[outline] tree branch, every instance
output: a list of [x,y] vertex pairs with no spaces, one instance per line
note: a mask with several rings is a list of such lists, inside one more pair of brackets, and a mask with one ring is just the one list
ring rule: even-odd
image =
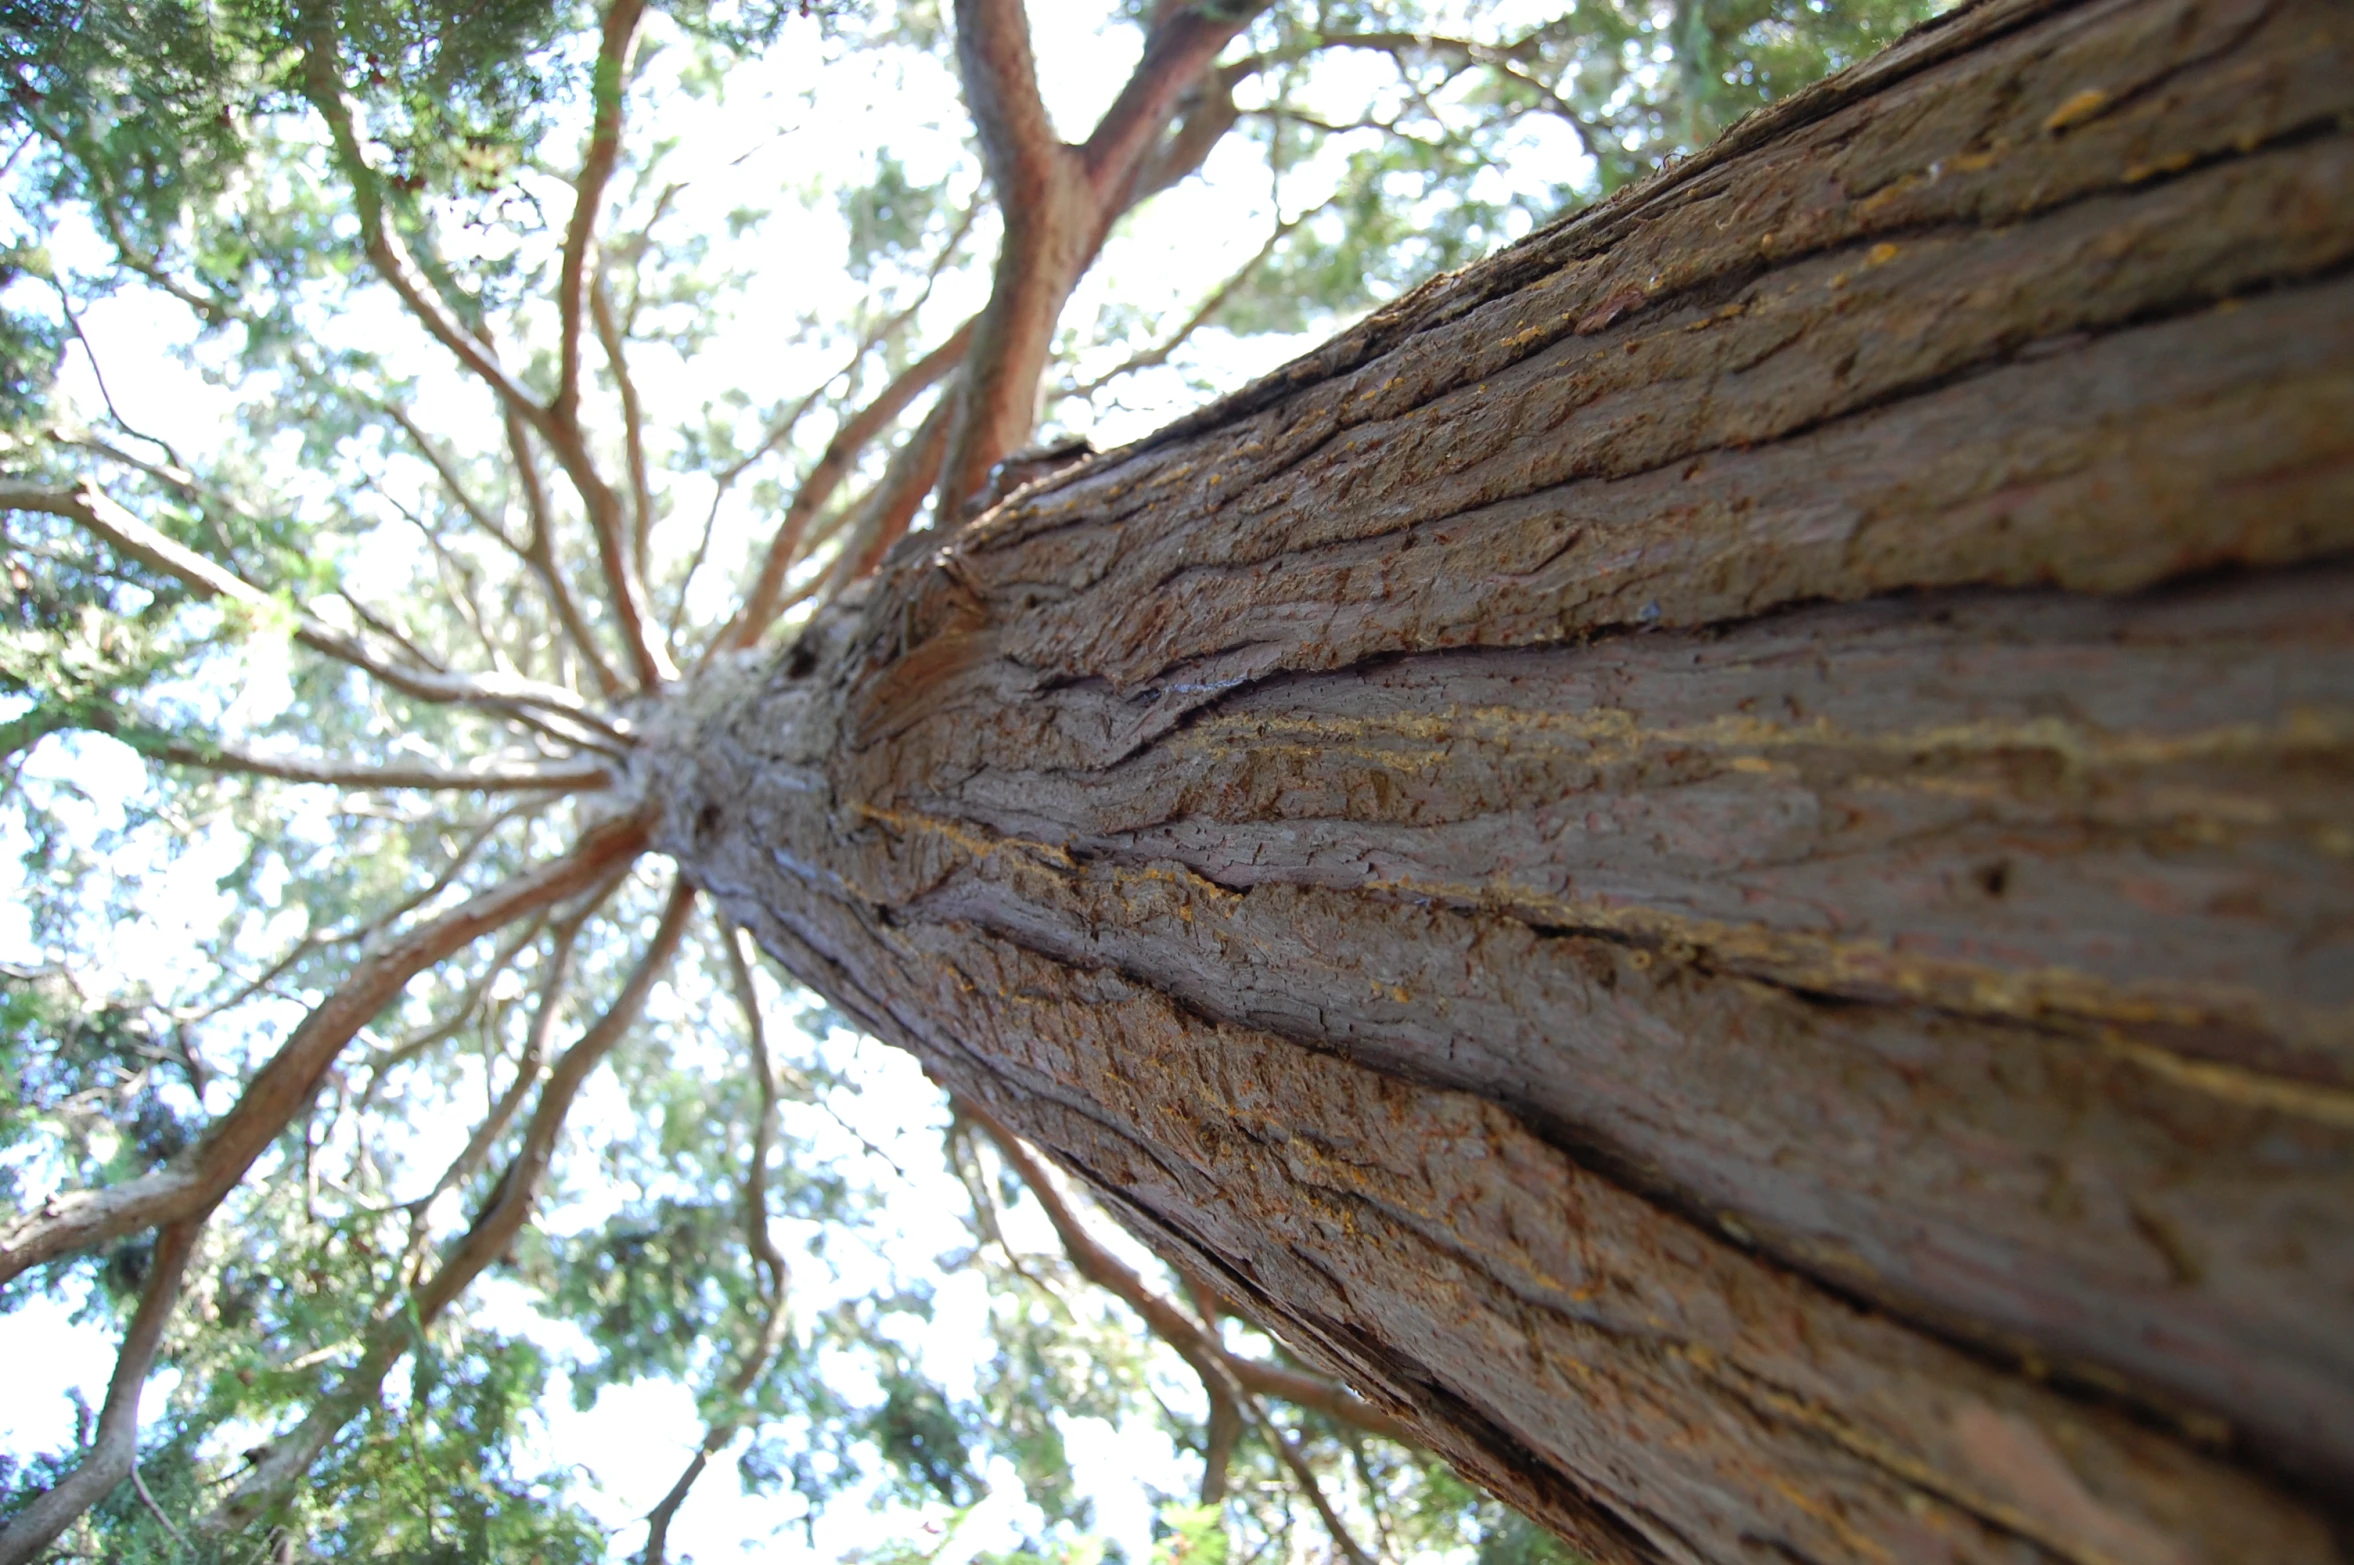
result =
[[563,245],[557,296],[560,323],[559,386],[550,411],[558,422],[577,428],[582,359],[582,320],[590,289],[587,261],[603,193],[618,161],[625,104],[627,60],[644,7],[643,0],[613,0],[604,17],[592,81],[594,110],[590,136]]
[[[576,418],[576,394],[568,402],[561,392],[555,407],[541,406],[510,379],[477,338],[469,334],[427,290],[386,214],[379,179],[366,159],[336,61],[333,12],[315,2],[304,10],[301,24],[304,93],[327,121],[338,161],[353,184],[355,206],[368,259],[429,333],[494,392],[503,407],[545,438],[588,508],[615,616],[642,688],[650,689],[675,678],[676,670],[646,636],[647,619],[642,593],[626,564],[619,499],[597,472]],[[580,278],[573,266],[573,233],[567,231],[565,291],[558,300],[567,322],[568,353],[577,360]],[[571,228],[594,222],[594,200],[577,201]],[[589,184],[598,147],[592,138],[591,167],[583,169],[583,189]],[[635,0],[618,0],[611,21]],[[610,166],[593,182],[600,191]],[[583,265],[587,235],[579,236]],[[577,389],[576,363],[569,384]]]
[[1205,326],[1273,255],[1280,242],[1316,212],[1322,211],[1329,201],[1278,224],[1258,251],[1213,290],[1177,330],[1152,347],[1089,381],[1069,388],[1064,395],[1085,400],[1115,379],[1163,364],[1195,333]]
[[532,528],[525,553],[547,586],[558,618],[607,700],[618,699],[626,690],[625,684],[605,660],[557,559],[553,516],[531,444],[531,429],[512,408],[502,409],[502,422],[514,472]]
[[777,1137],[777,1091],[757,994],[738,928],[714,905],[731,984],[746,1024],[752,1063],[759,1086],[759,1111],[743,1182],[743,1199],[747,1250],[766,1277],[763,1322],[726,1387],[740,1405],[712,1419],[695,1453],[665,1496],[648,1515],[648,1538],[640,1557],[641,1565],[664,1565],[669,1525],[711,1458],[724,1448],[747,1419],[742,1404],[774,1357],[784,1338],[790,1271],[769,1227],[766,1194],[766,1164]]
[[375,1050],[366,1063],[367,1083],[357,1102],[363,1112],[380,1096],[391,1071],[455,1035],[476,1015],[498,977],[512,967],[526,948],[536,941],[548,921],[544,912],[514,926],[515,933],[502,942],[445,1015],[419,1031]]
[[1183,8],[1159,23],[1148,36],[1141,57],[1121,91],[1078,152],[1099,209],[1107,214],[1105,225],[1131,203],[1137,174],[1161,138],[1181,97],[1208,88],[1211,64],[1258,7],[1252,4],[1231,15],[1222,8]]
[[759,572],[736,618],[713,644],[719,647],[753,647],[781,612],[785,578],[798,557],[811,520],[846,477],[865,448],[925,390],[953,371],[962,361],[972,339],[975,323],[969,320],[945,341],[899,374],[878,395],[839,428],[800,485],[764,557]]
[[534,710],[556,714],[587,731],[577,742],[626,744],[623,733],[589,708],[579,695],[562,687],[503,673],[465,674],[415,668],[380,655],[361,640],[308,615],[287,611],[273,597],[221,566],[173,540],[120,506],[89,480],[69,490],[0,479],[0,509],[50,513],[78,523],[123,554],[180,582],[202,599],[227,599],[267,617],[290,617],[294,639],[319,652],[358,667],[390,687],[421,700],[441,704],[469,704],[513,713]]
[[1056,135],[1038,87],[1025,0],[956,0],[953,7],[957,63],[963,92],[1001,211],[1008,222],[1043,195],[1050,195],[1069,175],[1070,152]]
[[961,374],[942,394],[936,405],[893,457],[875,488],[861,501],[825,590],[831,595],[873,571],[890,545],[904,535],[939,473],[948,447],[950,428],[960,406]]
[[399,427],[442,482],[444,489],[477,528],[496,541],[532,570],[548,596],[559,625],[607,700],[618,699],[627,688],[605,661],[554,558],[551,518],[525,423],[509,408],[502,408],[502,422],[515,480],[523,495],[531,532],[520,541],[476,500],[439,446],[396,404],[380,400],[373,405]]
[[581,929],[621,880],[624,870],[584,897],[577,911],[556,922],[548,959],[512,1081],[461,1150],[426,1194],[409,1204],[413,1222],[411,1256],[402,1269],[408,1270],[428,1231],[425,1224],[431,1206],[444,1193],[472,1178],[531,1090],[538,1084],[548,1041],[570,981],[572,957]]
[[164,1227],[149,1259],[146,1285],[117,1357],[92,1446],[75,1469],[48,1491],[17,1512],[0,1531],[0,1565],[24,1565],[135,1470],[140,1398],[180,1291],[181,1280],[203,1219],[201,1215]]
[[[1006,227],[989,300],[979,319],[945,452],[935,502],[941,517],[954,520],[966,500],[983,488],[993,464],[1023,443],[1034,423],[1037,392],[1063,306],[1119,216],[1135,198],[1141,170],[1184,94],[1207,89],[1211,64],[1256,5],[1233,15],[1189,8],[1164,16],[1152,30],[1136,68],[1084,147],[1073,149],[1055,140],[1036,92],[1026,15],[1019,0],[956,0],[959,70]],[[1206,155],[1212,136],[1188,156]],[[1225,126],[1214,113],[1202,126]]]
[[146,1227],[183,1221],[207,1211],[231,1188],[308,1101],[339,1052],[421,971],[495,929],[598,882],[617,861],[634,857],[646,844],[649,819],[642,813],[595,825],[567,855],[524,873],[391,940],[359,961],[343,985],[308,1014],[247,1084],[239,1100],[192,1145],[159,1170],[109,1186],[59,1194],[0,1230],[0,1283],[31,1266]]
[[461,769],[401,763],[370,765],[266,754],[219,741],[194,741],[154,730],[125,714],[99,712],[81,716],[74,726],[109,735],[154,760],[215,772],[259,776],[288,782],[372,790],[572,793],[613,787],[615,775],[608,764],[598,759],[539,764],[484,759]]
[[682,880],[675,882],[657,929],[614,1003],[558,1060],[541,1090],[521,1146],[472,1225],[445,1256],[431,1278],[408,1291],[406,1303],[380,1312],[358,1364],[291,1430],[276,1439],[238,1487],[199,1524],[199,1532],[217,1537],[251,1522],[299,1480],[338,1431],[378,1397],[385,1375],[477,1276],[508,1249],[532,1210],[570,1109],[584,1080],[632,1027],[649,993],[668,967],[686,930],[696,893]]
[[1257,1389],[1311,1407],[1372,1433],[1418,1448],[1421,1442],[1410,1428],[1334,1383],[1253,1360],[1229,1351],[1206,1326],[1174,1301],[1163,1296],[1090,1234],[1047,1170],[1007,1126],[969,1100],[958,1097],[954,1106],[984,1130],[1009,1166],[1038,1199],[1079,1274],[1125,1302],[1206,1381],[1220,1380],[1238,1401]]
[[628,366],[623,333],[601,281],[591,289],[592,318],[601,346],[616,384],[623,413],[626,463],[631,482],[633,509],[631,536],[632,561],[639,581],[647,579],[651,529],[654,521],[654,505],[645,447],[643,411],[637,388]]
[[352,108],[344,95],[333,9],[317,0],[298,7],[298,29],[303,60],[302,91],[327,123],[336,161],[351,181],[364,249],[371,264],[428,332],[494,393],[501,403],[538,427],[550,428],[549,411],[534,401],[428,292],[401,239],[386,220],[382,188],[361,144]]
[[1528,72],[1523,62],[1523,45],[1495,45],[1458,37],[1398,31],[1372,33],[1327,35],[1296,49],[1252,57],[1229,68],[1238,75],[1253,73],[1273,64],[1287,63],[1326,49],[1359,49],[1397,56],[1407,52],[1451,54],[1487,68],[1533,92],[1548,111],[1568,123],[1586,154],[1597,157],[1599,130],[1550,85]]

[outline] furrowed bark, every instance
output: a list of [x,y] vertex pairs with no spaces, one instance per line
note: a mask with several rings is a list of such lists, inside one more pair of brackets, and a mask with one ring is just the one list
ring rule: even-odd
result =
[[787,654],[728,666],[650,740],[663,846],[806,982],[1079,1175],[1154,1244],[1598,1560],[2339,1560],[2354,1444],[2354,218],[2354,12],[2322,0],[2009,0],[1964,11],[1742,125],[1704,155],[1414,295],[1235,397],[894,557]]
[[517,918],[593,886],[646,845],[647,821],[634,815],[592,827],[569,854],[480,894],[361,958],[344,984],[307,1015],[248,1083],[239,1099],[185,1152],[154,1172],[112,1185],[58,1194],[0,1230],[0,1283],[29,1267],[152,1226],[184,1221],[211,1210],[310,1099],[328,1068],[350,1039],[400,993],[411,977]]

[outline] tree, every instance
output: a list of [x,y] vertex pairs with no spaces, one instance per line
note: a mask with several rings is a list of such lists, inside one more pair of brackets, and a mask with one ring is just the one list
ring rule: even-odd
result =
[[[412,113],[372,144],[351,112],[353,23],[298,12],[271,68],[329,131],[369,266],[492,398],[521,532],[397,396],[329,398],[378,364],[316,361],[292,323],[322,240],[220,225],[179,261],[112,158],[36,123],[124,264],[282,353],[318,449],[365,426],[411,441],[449,493],[421,528],[452,583],[444,624],[480,638],[487,674],[364,602],[294,611],[235,567],[303,581],[293,543],[176,458],[136,466],[179,536],[90,481],[11,486],[48,557],[24,618],[53,641],[20,732],[97,728],[171,762],[362,785],[396,780],[159,723],[160,677],[251,620],[446,714],[398,783],[517,791],[560,854],[475,826],[504,878],[430,880],[201,1128],[163,1116],[103,1183],[29,1211],[5,1241],[12,1271],[158,1231],[127,1267],[131,1400],[214,1209],[382,1287],[335,1321],[357,1354],[307,1398],[213,1519],[231,1527],[277,1503],[477,1273],[518,1243],[574,1089],[620,1040],[691,925],[694,885],[862,1030],[908,1049],[958,1096],[958,1157],[1030,1184],[1077,1273],[1119,1295],[1200,1377],[1206,1500],[1243,1438],[1359,1553],[1307,1445],[1260,1398],[1420,1440],[1595,1558],[2327,1559],[2348,1452],[2346,923],[2348,322],[2345,142],[2354,29],[2328,4],[1981,4],[1759,114],[1658,176],[1389,304],[1303,359],[1146,439],[1024,486],[1018,464],[1072,292],[1121,213],[1198,165],[1243,116],[1240,82],[1346,50],[1392,53],[1417,113],[1444,127],[1443,77],[1495,127],[1543,111],[1601,147],[1641,68],[1595,103],[1575,24],[1495,41],[1194,11],[1149,17],[1139,68],[1086,142],[1052,138],[1016,8],[958,7],[956,58],[1001,222],[989,302],[919,357],[898,299],[858,355],[891,378],[838,424],[703,656],[647,586],[659,513],[621,300],[663,297],[650,241],[595,237],[619,153],[633,11],[603,15],[579,201],[550,255],[554,349],[525,377],[482,323],[530,268],[458,282],[434,237],[432,150],[475,144]],[[599,897],[649,848],[682,876],[618,903],[643,955],[597,944],[615,1000],[550,1064],[553,1005],[518,1023],[511,1083],[441,1184],[482,1190],[463,1232],[388,1210],[373,1252],[304,1211],[308,1105],[446,1044],[523,961],[554,996]],[[1700,128],[1768,68],[1712,69],[1741,30],[1693,7],[1645,115]],[[934,1388],[889,1382],[873,1438],[944,1495],[971,1481]],[[734,1282],[742,1394],[782,1350],[784,1266],[756,1216]],[[609,1254],[538,1261],[578,1296],[667,1316],[691,1342],[709,1306],[657,1298],[673,1268]],[[712,963],[753,1020],[744,1213],[763,1214],[776,1089],[741,948],[723,923]],[[1093,1237],[1024,1141],[1059,1160],[1176,1268],[1182,1304]],[[129,1472],[136,1431],[112,1397],[83,1468],[18,1515],[11,1540]],[[368,1077],[336,1062],[420,974],[472,950]],[[1195,319],[1326,264],[1280,209],[1275,244]],[[378,85],[391,106],[472,101],[500,125],[529,71],[455,73],[481,92],[406,93],[407,62]],[[184,1044],[78,1002],[56,978],[43,1005],[133,1058]],[[1343,181],[1334,211],[1477,149],[1445,138]],[[841,539],[799,633],[765,648],[816,532]],[[342,691],[323,690],[305,731],[336,756],[367,750]],[[867,440],[907,427],[862,501],[819,519]],[[1229,1310],[1274,1329],[1302,1366],[1236,1355],[1217,1334]],[[535,464],[544,450],[572,485],[589,548],[566,544]],[[455,1377],[478,1408],[526,1378],[491,1350]],[[593,335],[623,413],[608,433],[582,415]],[[1485,239],[1495,218],[1462,201],[1425,257]],[[1332,123],[1272,95],[1267,145]],[[213,288],[250,254],[281,267],[256,289]],[[887,175],[868,220],[901,222],[913,194]],[[708,1453],[759,1414],[720,1404]],[[354,1481],[385,1470],[363,1442],[338,1448]]]

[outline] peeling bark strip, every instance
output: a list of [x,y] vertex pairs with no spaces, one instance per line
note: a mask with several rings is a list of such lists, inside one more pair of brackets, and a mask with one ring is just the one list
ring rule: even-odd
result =
[[2354,1492],[2354,483],[2354,10],[2330,0],[1979,5],[1747,124],[1701,158],[1418,293],[1238,397],[899,555],[871,594],[774,663],[715,669],[654,743],[666,847],[807,982],[1083,1175],[1135,1224],[1489,1483],[1603,1560],[2337,1560],[2327,1497]]

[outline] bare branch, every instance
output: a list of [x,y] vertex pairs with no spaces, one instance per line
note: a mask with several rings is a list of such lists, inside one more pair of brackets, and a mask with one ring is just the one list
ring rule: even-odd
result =
[[1212,1379],[1203,1382],[1209,1405],[1204,1450],[1204,1469],[1198,1493],[1200,1504],[1215,1504],[1223,1500],[1227,1489],[1229,1472],[1244,1426],[1240,1407],[1223,1385]]
[[802,482],[768,548],[760,570],[736,618],[713,644],[719,647],[749,647],[755,645],[781,611],[784,582],[801,549],[810,522],[854,466],[862,451],[925,390],[959,366],[971,342],[975,322],[968,321],[933,351],[904,370],[870,402],[842,424]]
[[[1594,157],[1601,132],[1554,88],[1527,70],[1525,44],[1496,45],[1464,38],[1408,32],[1325,35],[1295,49],[1254,57],[1227,68],[1239,76],[1327,49],[1355,49],[1389,54],[1394,58],[1405,53],[1448,54],[1482,66],[1526,88],[1538,98],[1544,109],[1568,123],[1586,154]],[[1426,112],[1437,115],[1425,100]],[[1418,91],[1409,80],[1409,91]]]
[[182,1221],[205,1212],[241,1179],[251,1164],[311,1098],[336,1056],[419,972],[505,924],[594,885],[617,862],[636,856],[648,838],[648,818],[643,813],[592,826],[567,855],[520,875],[389,941],[360,960],[342,986],[308,1014],[247,1084],[241,1096],[192,1146],[155,1172],[108,1186],[60,1194],[0,1229],[0,1283],[31,1266],[146,1227]]
[[409,1205],[413,1214],[412,1253],[421,1247],[427,1233],[425,1220],[431,1206],[442,1194],[472,1178],[540,1078],[548,1036],[559,1014],[570,979],[572,957],[581,929],[619,883],[625,870],[585,897],[576,912],[556,922],[548,959],[512,1081],[458,1154],[429,1191]]
[[204,599],[224,598],[265,616],[287,615],[296,641],[359,668],[396,690],[431,703],[474,705],[513,713],[534,710],[556,714],[587,731],[583,743],[625,743],[625,736],[569,689],[504,673],[465,674],[415,668],[381,655],[361,640],[308,615],[287,612],[273,597],[221,566],[174,541],[109,498],[91,481],[69,490],[0,479],[0,509],[42,512],[75,521],[127,556],[178,581]]
[[1280,242],[1316,212],[1321,211],[1328,202],[1278,224],[1260,249],[1205,298],[1188,319],[1175,331],[1153,346],[1089,381],[1068,389],[1066,396],[1087,399],[1115,379],[1163,364],[1195,333],[1204,327],[1271,258]]
[[588,1075],[626,1034],[677,950],[693,908],[695,891],[682,880],[675,883],[656,931],[619,994],[606,1011],[557,1061],[539,1095],[519,1149],[469,1230],[448,1251],[430,1279],[408,1291],[406,1301],[378,1313],[359,1362],[297,1426],[276,1439],[235,1491],[199,1524],[200,1532],[217,1536],[243,1526],[265,1510],[301,1478],[334,1435],[378,1397],[384,1377],[412,1345],[416,1332],[429,1327],[490,1263],[506,1252],[532,1210],[570,1109]]
[[1056,134],[1038,87],[1025,0],[954,0],[954,20],[957,63],[964,95],[1002,215],[1011,223],[1019,209],[1032,208],[1041,197],[1051,198],[1069,177],[1071,154]]
[[957,393],[962,376],[945,390],[930,413],[894,455],[882,478],[861,502],[829,579],[828,595],[873,572],[890,545],[904,535],[939,473],[948,447],[950,426],[962,402]]
[[[1211,79],[1211,63],[1256,6],[1235,12],[1170,7],[1155,23],[1135,70],[1084,146],[1075,150],[1054,140],[1036,96],[1027,20],[1020,0],[958,0],[956,10],[959,69],[1006,228],[989,300],[979,319],[943,461],[935,502],[940,516],[952,519],[985,484],[993,464],[1027,439],[1054,330],[1071,290],[1098,253],[1113,223],[1135,198],[1141,174],[1180,100],[1224,85]],[[1200,144],[1185,155],[1197,161],[1232,121],[1215,111],[1200,121]]]
[[366,1063],[368,1081],[357,1102],[362,1111],[369,1107],[380,1095],[391,1071],[455,1035],[476,1015],[500,975],[509,970],[547,925],[545,911],[515,926],[515,932],[501,943],[444,1017],[396,1043],[377,1049]]
[[138,1308],[126,1332],[99,1417],[95,1441],[74,1470],[44,1494],[17,1512],[0,1532],[0,1565],[24,1565],[135,1470],[140,1397],[180,1291],[181,1281],[203,1217],[198,1215],[169,1225],[158,1235]]
[[550,412],[532,399],[429,292],[399,235],[387,220],[379,177],[366,158],[352,108],[343,91],[333,10],[314,1],[299,8],[303,92],[328,125],[336,161],[350,180],[364,248],[371,264],[426,330],[492,391],[503,405],[545,430],[551,426]]
[[304,757],[272,755],[216,741],[197,742],[157,733],[132,722],[86,721],[81,725],[111,735],[148,757],[178,765],[217,772],[259,776],[288,782],[370,790],[412,790],[492,793],[517,792],[569,793],[610,788],[616,780],[607,762],[588,760],[543,764],[487,759],[459,768],[394,763],[379,765],[341,763]]
[[528,563],[530,556],[526,543],[518,540],[476,500],[449,458],[432,438],[397,404],[387,401],[377,401],[372,405],[400,429],[420,456],[435,472],[445,491],[476,528],[498,542],[521,561]]
[[[506,412],[523,421],[548,442],[588,509],[614,612],[642,687],[652,688],[675,678],[676,670],[645,635],[647,620],[641,589],[626,565],[619,500],[595,469],[576,418],[577,397],[561,394],[553,408],[536,402],[504,372],[478,337],[466,331],[428,291],[397,232],[387,220],[379,177],[366,160],[350,104],[342,91],[331,9],[306,11],[302,33],[304,92],[328,123],[337,159],[353,185],[355,206],[368,259],[429,333],[494,392]],[[577,361],[580,274],[573,264],[574,234],[567,232],[565,296],[567,354]],[[573,221],[583,259],[596,202],[587,198],[576,205]],[[601,189],[611,165],[591,181],[598,145],[592,140],[591,165],[583,174],[584,198]],[[620,0],[608,21],[632,8],[636,0]],[[567,384],[577,392],[576,362]],[[618,77],[613,112],[618,115]]]
[[604,658],[562,570],[556,554],[553,513],[546,496],[528,426],[512,409],[503,410],[503,424],[514,472],[532,528],[524,553],[546,585],[560,623],[608,701],[618,698],[627,688]]
[[639,580],[646,580],[654,506],[644,438],[643,412],[637,388],[628,366],[623,332],[601,280],[591,290],[592,319],[603,351],[619,392],[624,422],[626,462],[632,488],[633,510],[631,537],[632,558]]
[[1037,1198],[1080,1274],[1125,1302],[1206,1381],[1219,1380],[1239,1402],[1255,1389],[1322,1411],[1371,1433],[1413,1446],[1421,1443],[1410,1428],[1332,1382],[1266,1365],[1229,1351],[1208,1328],[1174,1301],[1158,1293],[1089,1232],[1048,1171],[1007,1126],[967,1099],[957,1098],[956,1107],[987,1133],[1000,1155]]
[[1373,1561],[1356,1541],[1325,1494],[1322,1485],[1295,1439],[1271,1419],[1253,1398],[1245,1397],[1243,1406],[1294,1476],[1318,1514],[1337,1549],[1354,1565],[1374,1565]]
[[771,1233],[767,1214],[766,1163],[777,1137],[777,1091],[756,989],[738,928],[721,912],[716,914],[732,988],[745,1020],[752,1063],[760,1091],[758,1115],[742,1186],[747,1249],[769,1280],[763,1291],[764,1319],[726,1388],[739,1405],[712,1418],[694,1455],[666,1495],[648,1515],[648,1538],[640,1557],[642,1565],[664,1565],[669,1525],[711,1458],[726,1446],[745,1422],[749,1412],[740,1405],[772,1361],[784,1338],[790,1270]]
[[587,259],[604,190],[618,162],[626,94],[627,60],[643,10],[643,0],[613,0],[604,17],[592,81],[594,112],[590,136],[563,245],[557,298],[560,321],[560,382],[551,410],[557,422],[577,428],[582,356],[582,319],[590,286]]
[[1114,217],[1131,203],[1139,171],[1160,140],[1182,96],[1224,84],[1209,82],[1212,63],[1257,7],[1249,5],[1230,13],[1221,7],[1181,8],[1159,22],[1149,34],[1141,57],[1121,91],[1079,151],[1099,209]]

